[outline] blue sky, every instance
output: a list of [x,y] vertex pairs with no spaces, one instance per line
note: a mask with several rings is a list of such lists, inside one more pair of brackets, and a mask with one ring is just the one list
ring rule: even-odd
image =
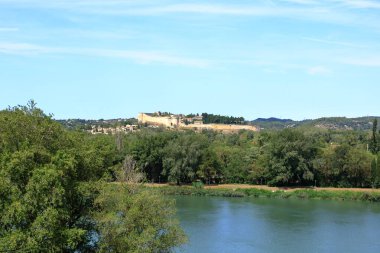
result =
[[177,113],[205,112],[241,116],[251,120],[260,117],[272,117],[302,119],[326,116],[354,116],[380,115],[380,5],[380,1],[368,0],[284,0],[280,1],[260,0],[253,1],[243,0],[226,1],[122,0],[0,0],[0,108],[26,103],[30,98],[34,99],[45,112],[54,114],[56,118],[102,118],[135,117],[138,112],[169,111]]

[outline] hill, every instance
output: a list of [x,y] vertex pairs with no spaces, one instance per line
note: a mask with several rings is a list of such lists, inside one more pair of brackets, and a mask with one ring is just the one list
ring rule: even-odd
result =
[[75,129],[90,130],[92,126],[103,127],[116,127],[124,125],[137,125],[137,119],[133,118],[119,118],[117,119],[106,119],[108,120],[101,119],[97,120],[77,119],[65,119],[55,120],[59,123],[68,129]]
[[268,118],[259,118],[255,120],[251,121],[251,124],[258,126],[262,129],[281,129],[299,127],[314,127],[333,130],[370,130],[372,127],[372,123],[374,119],[379,118],[374,116],[369,116],[365,117],[352,118],[340,117],[325,117],[317,119],[312,120],[308,120],[296,121],[290,119]]
[[[279,130],[287,128],[306,127],[314,127],[333,130],[368,130],[372,129],[372,124],[373,120],[380,117],[372,116],[368,116],[364,117],[351,118],[341,117],[325,117],[313,120],[309,119],[298,121],[290,119],[282,119],[273,117],[269,118],[260,118],[250,121],[245,121],[245,123],[259,127],[262,130]],[[79,129],[90,130],[92,125],[103,127],[116,127],[122,125],[138,125],[137,119],[133,118],[119,118],[117,119],[106,119],[108,120],[101,119],[97,120],[75,119],[56,120],[61,124],[68,129]]]

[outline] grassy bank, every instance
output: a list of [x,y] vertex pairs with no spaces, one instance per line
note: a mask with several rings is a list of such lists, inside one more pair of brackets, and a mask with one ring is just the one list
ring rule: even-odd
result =
[[163,186],[159,187],[152,187],[151,190],[158,191],[165,195],[180,195],[203,196],[237,197],[271,198],[286,199],[290,198],[305,199],[315,199],[338,200],[371,201],[369,202],[380,202],[380,192],[368,190],[368,191],[332,190],[299,189],[290,191],[284,190],[271,190],[252,188],[242,188],[228,189],[218,188],[214,189],[210,188],[197,188],[190,186]]

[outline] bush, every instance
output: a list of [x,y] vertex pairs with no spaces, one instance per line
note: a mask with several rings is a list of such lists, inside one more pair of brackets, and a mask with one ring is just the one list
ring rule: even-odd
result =
[[195,181],[197,182],[193,182],[192,185],[194,188],[199,189],[203,189],[204,187],[204,183],[200,181]]

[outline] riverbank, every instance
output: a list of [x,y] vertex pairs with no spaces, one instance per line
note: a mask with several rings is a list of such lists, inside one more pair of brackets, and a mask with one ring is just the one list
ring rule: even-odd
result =
[[302,188],[274,187],[251,185],[228,185],[206,186],[202,188],[198,188],[191,186],[175,186],[164,184],[145,184],[145,186],[160,192],[165,195],[182,195],[205,196],[237,197],[273,198],[280,198],[285,199],[289,198],[306,199],[318,199],[341,200],[339,201],[348,200],[361,201],[380,202],[380,189],[344,188]]

